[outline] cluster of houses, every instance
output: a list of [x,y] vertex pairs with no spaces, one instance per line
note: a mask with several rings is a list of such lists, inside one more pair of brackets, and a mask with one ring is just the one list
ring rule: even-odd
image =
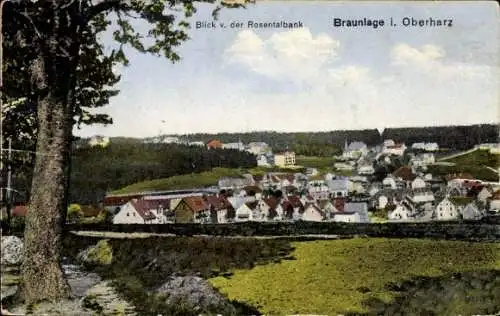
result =
[[[373,219],[389,221],[424,221],[464,219],[477,220],[487,216],[500,215],[500,187],[498,183],[489,183],[475,179],[470,174],[455,174],[444,177],[435,177],[425,172],[427,165],[435,163],[434,151],[440,150],[436,143],[418,143],[411,146],[417,153],[409,155],[407,163],[386,176],[382,181],[376,181],[373,175],[376,161],[390,163],[393,156],[402,156],[407,146],[387,139],[380,147],[370,148],[361,142],[346,143],[342,157],[338,157],[337,168],[339,163],[353,167],[353,176],[340,176],[330,173],[319,176],[312,167],[305,173],[284,173],[270,172],[260,176],[248,174],[237,177],[221,178],[216,187],[199,191],[183,192],[171,192],[167,194],[141,194],[133,196],[107,196],[103,205],[115,214],[113,223],[221,223],[251,221],[298,221],[369,222]],[[277,156],[281,165],[294,165],[295,156],[290,151]],[[208,146],[223,146],[217,142]],[[267,148],[259,143],[255,148]]]
[[263,167],[272,167],[274,166],[282,168],[293,168],[296,166],[295,153],[291,151],[285,151],[273,153],[272,149],[266,142],[252,142],[245,144],[240,141],[232,143],[224,143],[217,139],[210,140],[209,142],[205,143],[201,141],[187,141],[175,136],[160,136],[155,138],[146,140],[146,142],[154,142],[183,144],[185,145],[206,147],[208,149],[229,149],[249,152],[257,157],[257,165]]

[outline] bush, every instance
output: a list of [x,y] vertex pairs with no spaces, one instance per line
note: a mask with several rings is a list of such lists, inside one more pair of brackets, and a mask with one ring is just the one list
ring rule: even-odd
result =
[[71,223],[77,223],[81,222],[82,217],[83,219],[84,214],[82,210],[82,207],[78,204],[72,204],[68,207],[67,214],[67,221]]

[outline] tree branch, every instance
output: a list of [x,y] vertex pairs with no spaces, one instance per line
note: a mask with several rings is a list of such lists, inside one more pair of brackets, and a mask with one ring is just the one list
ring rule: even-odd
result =
[[88,20],[90,20],[97,15],[101,13],[103,13],[110,10],[121,10],[126,11],[132,9],[132,8],[129,1],[121,0],[105,0],[90,7],[85,15],[86,16]]

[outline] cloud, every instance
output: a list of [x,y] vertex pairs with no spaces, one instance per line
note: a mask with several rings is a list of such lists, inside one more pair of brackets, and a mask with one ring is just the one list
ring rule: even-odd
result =
[[[238,64],[257,74],[278,80],[283,79],[290,79],[296,82],[301,82],[312,79],[321,68],[333,61],[337,58],[337,51],[339,47],[339,42],[324,34],[313,36],[309,29],[304,28],[275,33],[268,39],[261,39],[253,30],[245,30],[240,32],[234,42],[226,49],[225,53],[229,64]],[[294,76],[289,76],[291,72]]]

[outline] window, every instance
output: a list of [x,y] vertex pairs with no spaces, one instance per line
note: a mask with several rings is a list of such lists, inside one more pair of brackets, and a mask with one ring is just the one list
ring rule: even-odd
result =
[[128,211],[126,215],[129,216],[130,216],[129,212]]

